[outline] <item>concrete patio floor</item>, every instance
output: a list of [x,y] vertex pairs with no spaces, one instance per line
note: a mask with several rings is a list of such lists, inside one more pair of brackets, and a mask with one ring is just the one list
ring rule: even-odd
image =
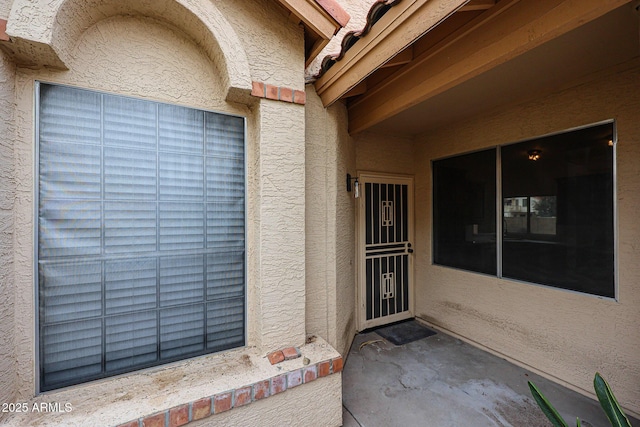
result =
[[[533,381],[554,405],[570,426],[575,424],[576,416],[580,417],[583,427],[611,426],[597,402],[439,331],[436,335],[397,347],[374,332],[358,334],[355,338],[343,371],[343,425],[347,427],[410,427],[414,426],[437,427],[460,426],[551,426],[549,422],[539,409],[530,394],[527,381]],[[632,425],[640,427],[639,421],[629,417]],[[361,347],[367,340],[373,342]]]

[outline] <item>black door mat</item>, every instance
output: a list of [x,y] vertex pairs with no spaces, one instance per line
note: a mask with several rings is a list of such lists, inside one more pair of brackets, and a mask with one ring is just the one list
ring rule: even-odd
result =
[[436,334],[436,332],[420,324],[414,320],[408,320],[374,329],[376,333],[397,346],[403,345],[411,342],[431,336]]

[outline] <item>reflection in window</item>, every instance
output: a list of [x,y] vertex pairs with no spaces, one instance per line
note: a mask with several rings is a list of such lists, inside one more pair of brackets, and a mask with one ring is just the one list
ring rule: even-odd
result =
[[[614,297],[613,185],[613,136],[613,122],[501,147],[503,204],[502,257],[502,276],[506,277],[609,297]],[[537,151],[538,160],[530,160],[527,153]]]
[[503,236],[530,235],[556,235],[556,196],[540,196],[528,197],[523,197],[503,198]]
[[[502,277],[552,286],[607,297],[615,297],[614,244],[614,123],[610,122],[500,147],[500,165],[495,162],[495,149],[433,161],[434,211],[433,215],[434,263],[473,271],[496,274],[500,265]],[[501,173],[501,194],[495,193],[496,173]],[[502,211],[496,221],[495,200],[502,201]],[[501,239],[495,240],[496,222],[502,226]]]
[[489,274],[496,274],[496,149],[492,149],[433,162],[434,184],[434,263]]
[[531,234],[546,235],[556,235],[556,196],[539,196],[537,197],[531,197],[530,224],[529,231]]

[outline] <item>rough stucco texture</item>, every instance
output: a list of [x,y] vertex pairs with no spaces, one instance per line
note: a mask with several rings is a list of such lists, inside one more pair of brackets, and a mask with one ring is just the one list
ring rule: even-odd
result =
[[7,31],[12,37],[14,50],[18,59],[27,63],[47,65],[63,69],[70,67],[76,40],[80,38],[85,29],[106,18],[121,15],[133,15],[149,17],[162,21],[181,29],[206,52],[212,61],[220,66],[225,72],[221,77],[225,93],[231,98],[240,98],[238,91],[248,93],[251,87],[251,77],[245,50],[241,46],[236,33],[219,11],[213,2],[201,2],[197,0],[162,0],[152,1],[144,0],[124,2],[116,0],[59,0],[47,1],[15,0],[9,18]]
[[359,171],[381,172],[388,173],[405,174],[410,175],[415,173],[415,166],[414,145],[411,139],[407,138],[363,132],[356,136],[356,166]]
[[8,18],[12,3],[12,0],[0,0],[0,19],[6,19]]
[[[640,267],[638,263],[640,256],[640,224],[637,219],[640,206],[640,85],[640,63],[636,60],[623,72],[613,73],[553,95],[503,111],[454,124],[422,136],[417,144],[420,167],[417,176],[417,314],[430,322],[494,350],[592,395],[593,374],[598,370],[609,381],[622,405],[640,414],[640,365],[639,361],[640,335],[637,328],[640,323]],[[617,174],[619,289],[618,301],[610,300],[440,267],[431,264],[431,187],[429,162],[433,159],[515,141],[605,120],[615,118],[618,135],[617,158]]]
[[[71,67],[73,71],[63,74],[68,82],[84,86],[89,82],[95,87],[118,93],[141,97],[161,99],[167,102],[186,103],[204,105],[214,110],[228,109],[221,88],[220,72],[185,35],[150,18],[114,17],[102,21],[88,29],[77,43]],[[158,76],[158,67],[162,69],[162,77]],[[131,71],[132,64],[135,64],[136,73]],[[180,82],[179,86],[172,82]],[[127,35],[124,39],[121,34]]]
[[[247,106],[225,102],[224,83],[226,67],[215,61],[191,34],[154,17],[140,17],[137,12],[123,16],[109,16],[82,30],[71,46],[65,46],[70,58],[68,71],[19,68],[15,82],[16,92],[15,175],[16,185],[14,253],[16,281],[3,279],[2,286],[16,284],[15,322],[2,318],[1,340],[4,332],[12,333],[16,343],[7,347],[17,355],[15,387],[11,387],[11,376],[2,376],[3,394],[29,400],[34,394],[35,364],[33,358],[35,351],[33,273],[33,207],[34,195],[33,118],[34,80],[42,80],[211,110],[247,116],[248,281],[248,316],[249,345],[261,353],[292,345],[301,345],[305,341],[304,309],[305,277],[304,136],[304,106],[268,100],[254,100]],[[303,43],[301,30],[283,18],[284,14],[277,8],[267,9],[267,0],[261,0],[260,15],[242,20],[242,8],[232,1],[217,5],[227,13],[236,33],[248,32],[256,36],[257,40],[244,39],[243,43],[272,47],[249,58],[255,71],[263,76],[298,76],[298,81],[281,81],[288,87],[302,86],[303,62]],[[333,425],[339,424],[340,409],[340,385],[339,378],[319,382],[300,394],[310,414],[320,411],[324,403],[330,403],[321,419],[337,420]],[[283,409],[277,415],[283,420],[304,409],[292,405],[288,414]],[[2,70],[2,76],[12,88],[15,80],[10,72]],[[314,396],[322,388],[330,400]],[[251,405],[250,413],[260,412],[260,406]],[[218,383],[216,377],[209,377],[213,389]],[[79,386],[72,390],[77,393],[88,390]]]
[[334,188],[337,193],[335,208],[336,222],[335,244],[336,248],[336,316],[337,328],[336,347],[343,355],[347,355],[356,331],[357,322],[355,316],[356,294],[355,271],[356,266],[355,249],[355,210],[356,202],[352,193],[346,192],[345,181],[347,171],[354,176],[357,171],[355,164],[356,151],[354,142],[347,132],[347,116],[346,109],[342,103],[337,103],[330,107],[329,111],[335,113],[338,131],[337,146],[337,164]]
[[[133,17],[114,17],[102,21],[87,30],[77,43],[71,70],[66,72],[55,72],[43,70],[19,70],[16,156],[16,177],[18,195],[16,207],[16,237],[15,260],[16,282],[19,290],[16,305],[16,327],[22,331],[17,340],[18,367],[20,395],[27,396],[33,393],[33,356],[34,352],[33,319],[34,305],[33,284],[33,209],[32,205],[33,197],[33,79],[52,81],[127,95],[136,96],[213,110],[219,110],[246,115],[246,111],[227,105],[220,99],[219,82],[215,67],[201,51],[182,34],[153,20]],[[189,73],[185,73],[185,66],[189,66]]]
[[238,27],[242,27],[242,31],[236,31],[246,51],[253,80],[279,86],[283,86],[299,90],[304,90],[304,52],[303,29],[292,24],[284,10],[277,7],[272,0],[260,0],[247,2],[228,1],[217,4],[218,8],[225,13],[231,23]]
[[355,174],[355,144],[346,131],[346,110],[340,102],[325,110],[312,87],[308,86],[306,110],[306,247],[306,307],[307,333],[323,336],[345,356],[355,332],[355,264],[354,257],[355,233],[354,213],[355,203],[352,193],[345,192],[345,177],[347,173]]
[[329,197],[327,185],[328,176],[328,170],[336,165],[329,162],[329,152],[332,148],[334,139],[326,138],[326,130],[327,112],[322,107],[318,98],[313,89],[307,89],[305,138],[306,152],[305,174],[306,178],[305,186],[306,222],[306,312],[306,333],[320,335],[330,342],[335,336],[330,337],[329,332],[330,326],[329,312],[329,294],[333,286],[331,282],[331,273],[327,270],[331,269],[329,258],[333,258],[329,233],[330,223],[329,218],[330,214]]
[[[13,214],[15,191],[13,140],[8,136],[14,133],[13,124],[14,86],[15,69],[2,52],[0,52],[0,111],[4,111],[0,119],[0,135],[4,136],[0,141],[0,296],[0,354],[0,402],[10,402],[14,399],[16,374],[14,344],[15,325],[14,320],[14,305],[15,293],[13,271]],[[0,413],[0,420],[4,417]]]
[[264,351],[303,343],[305,338],[304,314],[305,304],[305,212],[304,177],[305,165],[304,127],[299,125],[304,122],[304,109],[297,105],[268,100],[260,100],[260,115],[260,231],[259,241],[260,249],[259,288],[261,312],[261,325],[259,333]]

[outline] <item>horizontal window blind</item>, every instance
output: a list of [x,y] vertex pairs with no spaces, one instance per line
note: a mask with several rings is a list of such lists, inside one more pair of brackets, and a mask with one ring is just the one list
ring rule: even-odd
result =
[[245,345],[245,187],[243,118],[61,86],[40,83],[39,88],[38,127],[38,267],[40,359],[40,388],[44,391],[180,359]]

